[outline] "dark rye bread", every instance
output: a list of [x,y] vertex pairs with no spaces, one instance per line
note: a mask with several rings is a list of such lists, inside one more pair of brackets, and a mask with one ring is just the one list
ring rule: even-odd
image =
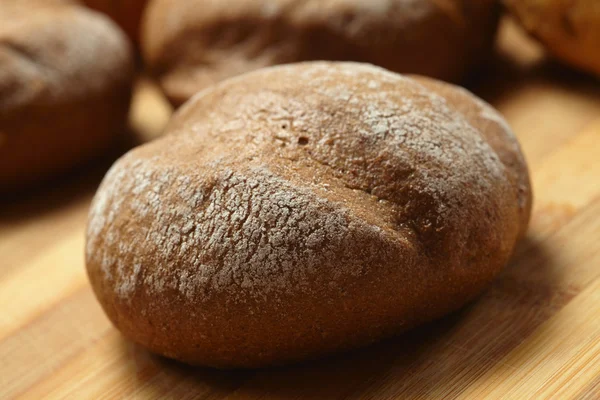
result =
[[112,167],[96,194],[89,216],[86,256],[89,276],[96,295],[110,319],[123,334],[157,353],[189,363],[221,367],[258,367],[312,358],[376,341],[457,309],[482,291],[507,262],[517,240],[528,224],[531,191],[526,166],[515,138],[498,112],[460,88],[407,78],[366,64],[317,62],[269,68],[230,79],[195,96],[172,118],[164,138],[131,151]]
[[316,60],[360,61],[375,64],[396,72],[421,74],[452,81],[461,79],[467,71],[484,59],[492,50],[500,8],[497,0],[227,0],[152,0],[148,5],[143,24],[142,45],[146,63],[158,79],[165,93],[173,104],[180,105],[198,91],[226,78],[263,67],[294,62]]
[[13,190],[58,173],[104,150],[125,129],[133,76],[133,56],[125,36],[108,18],[68,1],[48,0],[0,0],[0,191]]

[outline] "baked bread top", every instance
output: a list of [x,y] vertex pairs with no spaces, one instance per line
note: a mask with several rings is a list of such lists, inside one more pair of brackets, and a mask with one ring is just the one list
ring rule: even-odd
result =
[[116,81],[123,79],[121,72],[114,73],[114,65],[131,65],[129,49],[112,23],[107,19],[65,0],[2,0],[0,7],[0,58],[2,65],[0,72],[0,105],[2,114],[8,114],[20,108],[50,105],[69,99],[93,96],[94,92],[104,91]]

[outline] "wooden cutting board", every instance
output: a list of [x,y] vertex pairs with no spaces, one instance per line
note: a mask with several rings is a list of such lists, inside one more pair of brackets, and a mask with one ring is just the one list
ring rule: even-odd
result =
[[[511,23],[503,24],[498,61],[469,86],[503,112],[519,136],[531,167],[536,199],[530,234],[519,246],[510,265],[485,294],[458,313],[394,339],[360,350],[316,362],[279,369],[227,372],[189,367],[154,356],[122,338],[105,317],[88,286],[83,263],[84,230],[87,208],[96,187],[111,160],[105,160],[26,195],[2,200],[0,208],[0,398],[128,398],[271,399],[394,399],[417,398],[474,399],[564,399],[577,398],[600,399],[600,81],[575,73],[546,61],[538,47],[524,38]],[[171,112],[154,88],[144,80],[139,83],[131,119],[136,135],[148,140],[159,133]]]

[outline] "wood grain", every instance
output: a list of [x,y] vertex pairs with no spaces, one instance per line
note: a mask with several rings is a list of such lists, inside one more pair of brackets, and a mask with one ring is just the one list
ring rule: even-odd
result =
[[0,202],[0,398],[45,398],[108,399],[116,398],[263,399],[396,399],[429,398],[460,399],[600,399],[600,81],[567,70],[545,59],[542,51],[508,22],[504,23],[497,60],[473,79],[469,87],[501,110],[517,132],[530,164],[535,194],[535,206],[529,234],[518,247],[509,266],[479,299],[455,314],[385,342],[339,356],[285,368],[254,371],[221,371],[189,367],[158,357],[123,339],[104,316],[88,285],[82,258],[87,208],[96,187],[110,163],[129,146],[158,137],[171,111],[147,78],[139,81],[131,117],[132,130],[119,148],[105,158],[33,191]]

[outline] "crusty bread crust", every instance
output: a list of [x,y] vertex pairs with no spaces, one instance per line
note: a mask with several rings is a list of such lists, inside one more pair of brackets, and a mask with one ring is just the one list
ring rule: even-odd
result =
[[461,87],[420,76],[412,76],[416,81],[445,98],[448,102],[449,106],[453,107],[459,112],[475,127],[479,130],[487,142],[496,153],[506,168],[507,174],[512,184],[519,209],[519,218],[521,222],[520,238],[524,236],[527,230],[531,213],[533,197],[531,190],[531,185],[527,165],[518,142],[511,128],[504,119],[493,107]]
[[106,148],[117,135],[123,133],[126,122],[133,76],[133,56],[126,38],[108,18],[67,1],[1,0],[0,5],[0,190],[9,190],[24,186],[69,168]]
[[269,68],[230,79],[195,96],[172,118],[165,137],[129,152],[110,169],[95,198],[89,216],[86,257],[90,281],[107,315],[126,336],[156,352],[188,363],[224,367],[257,367],[305,359],[369,343],[453,311],[478,295],[504,266],[529,219],[530,189],[526,166],[515,138],[501,116],[467,92],[427,80],[414,80],[366,64],[317,62]]
[[173,104],[180,105],[198,91],[223,79],[263,67],[294,62],[316,60],[360,61],[375,64],[396,72],[421,74],[452,81],[461,79],[468,70],[487,56],[493,47],[500,6],[496,0],[309,0],[154,0],[149,3],[143,25],[142,44],[146,62],[157,77],[167,96]]

